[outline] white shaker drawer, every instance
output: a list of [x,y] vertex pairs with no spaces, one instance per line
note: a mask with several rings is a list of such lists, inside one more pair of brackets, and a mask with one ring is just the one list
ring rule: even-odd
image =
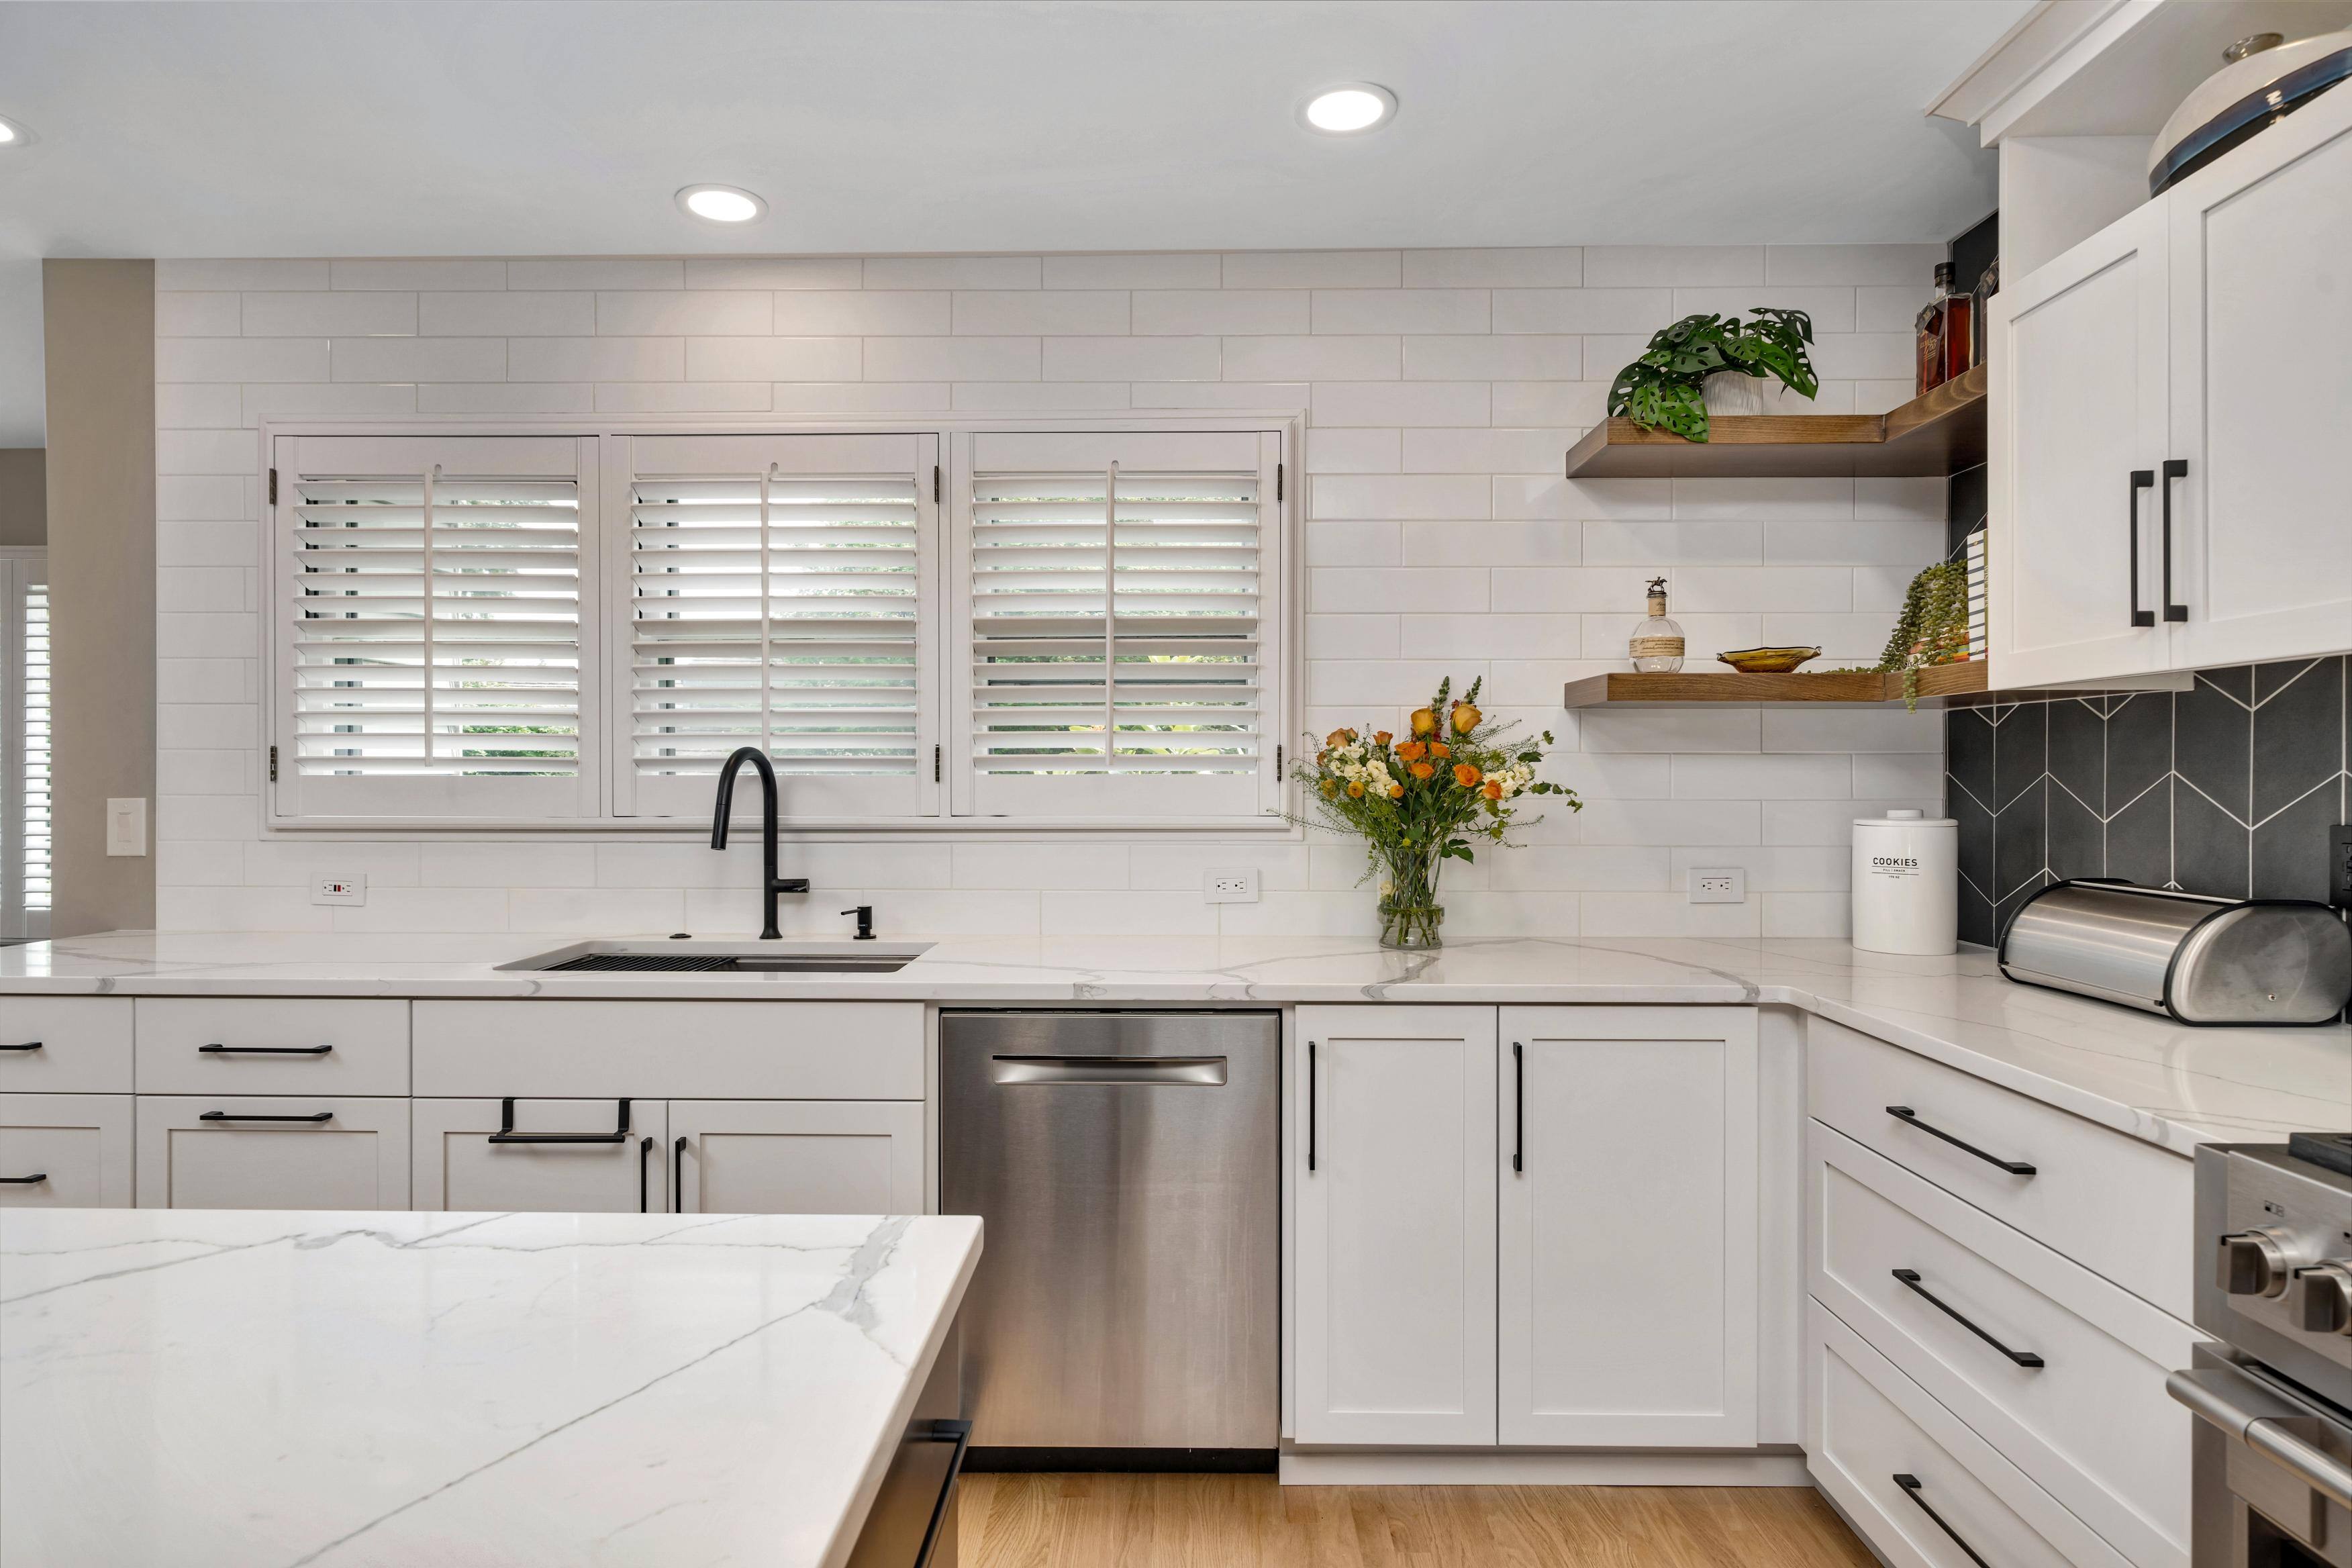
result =
[[226,1097],[136,1096],[136,1185],[138,1206],[302,1210],[407,1210],[410,1200],[411,1107],[406,1099],[371,1097],[230,1098]]
[[2185,1325],[1816,1121],[1810,1128],[1811,1293],[2055,1498],[2143,1568],[2188,1568],[2190,1431],[2164,1389],[2168,1372],[2188,1363],[2198,1335]]
[[0,1207],[131,1207],[132,1201],[132,1099],[126,1095],[41,1095],[0,1093]]
[[1818,1301],[1808,1302],[1808,1469],[1892,1568],[1970,1568],[1971,1560],[2005,1568],[2132,1568],[2126,1560],[1871,1347]]
[[2184,1321],[2192,1317],[2193,1163],[2188,1159],[1816,1016],[1808,1020],[1808,1097],[1811,1114]]
[[132,1089],[132,1004],[127,999],[8,995],[0,997],[0,1091],[58,1094],[123,1094]]
[[404,1001],[365,1000],[141,998],[137,1004],[138,1088],[141,1093],[404,1096],[409,1092],[408,1006]]
[[499,1001],[420,1001],[415,1005],[415,1093],[425,1096],[490,1097],[887,1100],[923,1099],[923,1008],[919,1003],[503,1000]]

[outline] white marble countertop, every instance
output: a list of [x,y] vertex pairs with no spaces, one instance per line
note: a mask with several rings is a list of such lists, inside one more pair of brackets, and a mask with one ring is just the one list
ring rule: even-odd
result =
[[331,1564],[841,1564],[846,1558],[981,1253],[981,1221],[968,1217],[440,1214],[0,1209],[0,1561],[27,1568]]
[[1915,959],[1859,952],[1843,942],[1803,939],[1496,939],[1458,941],[1433,953],[1394,953],[1349,938],[945,938],[893,974],[567,974],[499,971],[496,965],[580,940],[565,935],[400,935],[127,932],[0,949],[0,1013],[9,994],[632,998],[881,999],[979,1005],[1265,1004],[1312,1002],[1781,1004],[1813,1012],[2183,1154],[2210,1141],[2281,1142],[2289,1131],[2352,1129],[2352,1028],[2201,1028],[2002,979],[1987,952]]

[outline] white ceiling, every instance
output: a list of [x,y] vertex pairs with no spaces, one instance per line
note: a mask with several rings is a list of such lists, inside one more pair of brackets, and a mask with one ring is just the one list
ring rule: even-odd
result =
[[[0,444],[22,443],[27,405],[8,326],[18,258],[89,256],[909,252],[1943,239],[1993,206],[1994,165],[1964,126],[1924,119],[1925,103],[2028,8],[2029,0],[1203,0],[711,3],[705,1],[61,4],[0,3],[0,109],[42,138],[0,163]],[[1360,140],[1311,136],[1293,118],[1307,90],[1342,79],[1380,81],[1401,99],[1394,123]],[[679,215],[672,193],[694,180],[740,184],[768,198],[771,216],[740,230],[713,230]]]

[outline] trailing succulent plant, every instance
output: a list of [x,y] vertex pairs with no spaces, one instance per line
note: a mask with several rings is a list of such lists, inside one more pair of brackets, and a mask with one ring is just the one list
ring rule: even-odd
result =
[[1807,351],[1814,336],[1808,312],[1797,310],[1755,307],[1748,317],[1692,314],[1655,332],[1641,355],[1619,373],[1611,388],[1607,412],[1702,443],[1708,439],[1709,425],[1702,387],[1709,375],[1725,373],[1775,378],[1807,399],[1818,394],[1819,379]]
[[1903,672],[1906,708],[1916,709],[1920,668],[1962,661],[1969,652],[1968,584],[1966,563],[1952,560],[1921,570],[1909,585],[1900,615],[1876,668],[1881,673]]

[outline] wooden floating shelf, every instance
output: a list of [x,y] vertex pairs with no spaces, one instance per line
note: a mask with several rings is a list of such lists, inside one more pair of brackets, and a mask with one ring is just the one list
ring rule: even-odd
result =
[[1713,417],[1708,442],[1696,443],[1615,416],[1592,428],[1566,454],[1565,477],[1881,477],[1948,475],[1984,462],[1986,447],[1985,405],[1989,367],[1981,365],[1883,416],[1786,415]]
[[[1660,673],[1614,672],[1568,682],[1562,704],[1568,708],[1638,705],[1643,706],[1780,702],[1872,704],[1904,700],[1905,676],[1870,671],[1796,672],[1784,674],[1744,674],[1726,669]],[[1980,661],[1927,668],[1918,672],[1918,700],[1923,705],[1944,706],[1987,691],[1987,666]]]

